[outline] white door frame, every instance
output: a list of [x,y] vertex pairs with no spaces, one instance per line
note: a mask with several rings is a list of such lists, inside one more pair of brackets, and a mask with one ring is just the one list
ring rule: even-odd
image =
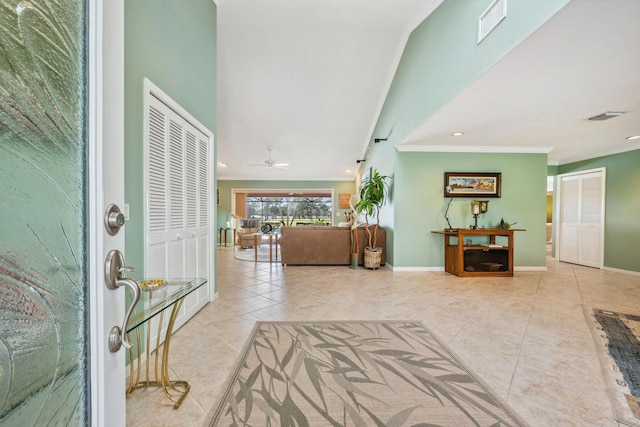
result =
[[118,249],[124,253],[124,229],[114,236],[107,235],[104,225],[104,211],[110,202],[124,208],[124,0],[90,0],[89,5],[88,65],[89,133],[88,179],[89,183],[89,278],[89,351],[87,356],[89,368],[87,382],[90,389],[89,415],[91,425],[101,427],[124,426],[126,422],[125,381],[125,356],[123,348],[115,354],[108,351],[108,334],[112,326],[121,324],[124,314],[124,290],[107,290],[104,278],[104,260],[109,249]]
[[563,191],[562,184],[562,179],[566,177],[585,175],[595,173],[602,173],[602,190],[600,206],[601,206],[600,227],[600,245],[599,264],[597,268],[602,269],[604,266],[604,253],[605,231],[605,213],[606,181],[606,168],[602,167],[563,174],[558,175],[556,185],[557,190],[556,205],[556,211],[554,215],[557,220],[553,239],[557,242],[556,247],[556,251],[557,259],[561,261],[561,247],[563,243],[561,238],[562,220],[562,197]]

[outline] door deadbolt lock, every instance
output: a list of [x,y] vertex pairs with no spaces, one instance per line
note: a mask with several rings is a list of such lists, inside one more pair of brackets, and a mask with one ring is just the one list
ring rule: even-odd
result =
[[118,206],[114,204],[110,204],[107,208],[105,215],[105,225],[108,235],[115,235],[125,223],[125,216],[120,210]]

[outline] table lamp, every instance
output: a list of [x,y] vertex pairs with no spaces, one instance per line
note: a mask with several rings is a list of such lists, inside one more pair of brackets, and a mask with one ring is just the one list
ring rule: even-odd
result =
[[450,232],[454,231],[449,221],[448,215],[448,211],[453,198],[452,192],[453,190],[452,186],[448,185],[445,188],[445,194],[449,197],[449,201],[444,215],[447,222],[448,228],[444,230],[446,231],[444,232]]
[[478,228],[477,223],[477,219],[480,214],[485,214],[488,210],[488,205],[489,201],[482,201],[475,200],[471,201],[471,208],[472,214],[474,218],[474,225],[470,226],[471,229],[476,229]]

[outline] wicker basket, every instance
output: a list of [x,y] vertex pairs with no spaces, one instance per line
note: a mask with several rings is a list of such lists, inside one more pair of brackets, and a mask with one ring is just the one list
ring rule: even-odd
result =
[[377,251],[372,251],[368,248],[365,248],[364,253],[364,264],[365,268],[376,269],[380,268],[381,261],[382,257],[382,251],[379,247]]

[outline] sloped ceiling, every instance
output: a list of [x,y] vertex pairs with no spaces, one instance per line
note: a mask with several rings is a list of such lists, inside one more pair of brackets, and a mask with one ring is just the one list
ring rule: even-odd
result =
[[[442,0],[218,0],[218,179],[291,180],[341,180],[354,178],[360,160],[373,137],[372,131],[410,31],[440,4]],[[640,147],[624,138],[640,134],[640,28],[640,0],[573,0],[540,29],[410,135],[398,148],[406,150],[530,150],[548,151],[551,164]],[[624,111],[625,115],[603,122],[591,122],[587,118],[607,111]],[[257,167],[269,157],[267,147],[272,147],[272,160],[290,165],[288,169]],[[466,135],[455,138],[450,134],[460,130]]]
[[[640,148],[640,139],[631,142],[627,137],[640,133],[640,1],[614,0],[573,0],[539,29],[448,104],[430,118],[401,144],[401,150],[421,150],[536,151],[548,152],[549,164],[560,164]],[[589,118],[606,112],[625,112],[620,116],[603,121],[590,121]],[[464,132],[464,136],[454,137],[452,132]]]

